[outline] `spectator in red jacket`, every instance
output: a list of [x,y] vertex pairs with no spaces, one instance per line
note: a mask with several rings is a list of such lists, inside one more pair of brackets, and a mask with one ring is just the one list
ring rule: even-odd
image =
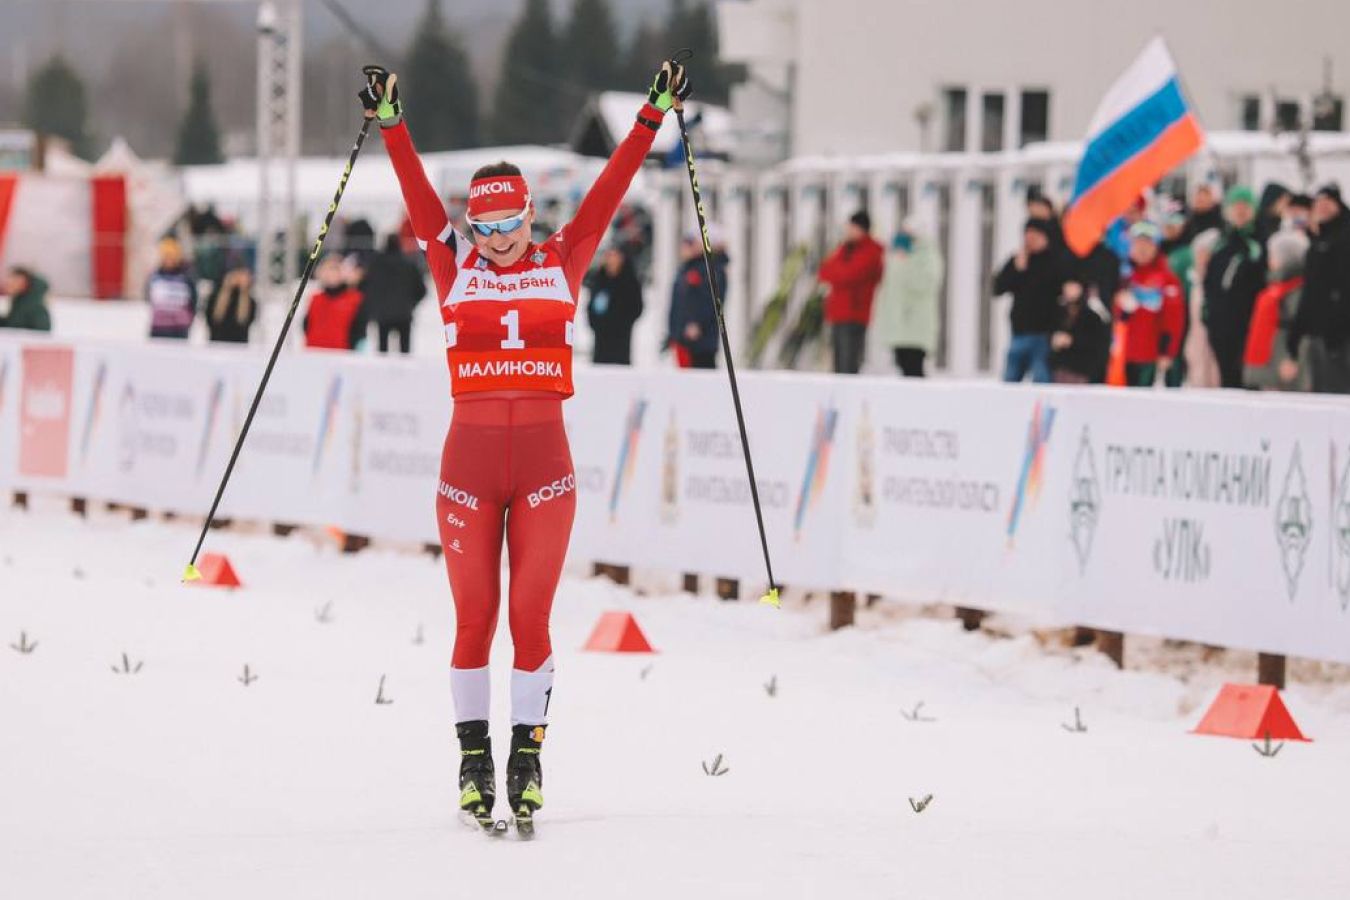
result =
[[1132,268],[1115,299],[1115,314],[1123,324],[1125,373],[1126,385],[1136,387],[1153,387],[1161,365],[1166,370],[1180,350],[1185,310],[1181,284],[1160,252],[1161,232],[1157,225],[1146,220],[1131,225],[1129,259]]
[[851,216],[846,227],[845,241],[820,265],[818,280],[829,288],[825,301],[824,316],[831,329],[835,373],[857,374],[862,366],[867,327],[870,321],[874,294],[883,274],[884,251],[881,245],[870,236],[870,217],[866,211],[858,211]]
[[317,276],[321,289],[313,294],[304,321],[305,346],[311,348],[355,350],[364,339],[368,328],[368,318],[362,293],[349,283],[341,259],[335,254],[329,254],[317,266]]

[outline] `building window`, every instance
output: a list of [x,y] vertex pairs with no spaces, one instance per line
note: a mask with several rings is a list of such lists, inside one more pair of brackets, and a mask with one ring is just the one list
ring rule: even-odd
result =
[[1003,138],[1005,115],[1005,99],[1002,92],[982,94],[982,127],[981,150],[985,152],[997,152],[1003,150]]
[[1291,132],[1300,131],[1301,113],[1300,103],[1295,100],[1277,100],[1275,107],[1275,129],[1282,132]]
[[1030,143],[1043,142],[1049,139],[1049,90],[1022,90],[1019,137],[1019,146],[1025,146]]
[[1261,104],[1260,97],[1256,95],[1243,95],[1240,99],[1240,128],[1245,131],[1261,131]]
[[966,150],[966,140],[967,90],[963,88],[947,88],[943,91],[945,115],[945,132],[942,150],[952,152],[960,152]]
[[1343,98],[1327,93],[1321,93],[1313,99],[1313,130],[1339,132],[1344,130],[1344,103]]

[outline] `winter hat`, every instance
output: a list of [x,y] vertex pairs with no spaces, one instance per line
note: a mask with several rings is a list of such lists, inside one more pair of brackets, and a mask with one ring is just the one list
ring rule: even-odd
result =
[[1288,206],[1292,208],[1310,209],[1312,204],[1312,199],[1310,195],[1302,193],[1291,194]]
[[1329,199],[1336,203],[1338,207],[1345,209],[1345,204],[1342,198],[1341,192],[1338,184],[1334,182],[1329,182],[1319,188],[1316,192],[1315,196]]
[[1244,185],[1234,185],[1225,193],[1224,202],[1225,207],[1234,205],[1238,203],[1245,203],[1255,208],[1256,204],[1256,198],[1254,192],[1248,187]]
[[1151,221],[1144,220],[1136,223],[1129,228],[1129,235],[1131,239],[1144,238],[1156,244],[1161,240],[1161,233],[1159,227]]
[[866,210],[859,210],[849,217],[849,222],[861,228],[865,231],[870,232],[871,224],[870,216]]
[[912,235],[904,231],[900,231],[894,235],[892,243],[892,248],[907,252],[911,251],[914,243]]
[[1048,238],[1052,237],[1051,225],[1047,220],[1031,218],[1026,221],[1024,227],[1024,231],[1036,231]]

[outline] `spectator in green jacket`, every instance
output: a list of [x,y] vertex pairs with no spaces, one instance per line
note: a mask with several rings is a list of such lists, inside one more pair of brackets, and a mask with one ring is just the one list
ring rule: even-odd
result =
[[943,276],[943,261],[935,241],[907,226],[895,235],[885,266],[882,282],[877,295],[876,327],[880,340],[892,349],[896,365],[905,377],[924,377],[925,359],[935,352],[938,343],[940,310],[939,297]]
[[16,266],[9,269],[4,276],[2,289],[10,298],[9,314],[0,317],[0,327],[51,332],[51,318],[45,300],[49,285],[45,280],[27,268]]

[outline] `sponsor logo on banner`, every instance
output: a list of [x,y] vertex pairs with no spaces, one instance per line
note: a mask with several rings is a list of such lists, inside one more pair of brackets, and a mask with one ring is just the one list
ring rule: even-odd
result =
[[1296,598],[1301,574],[1310,542],[1313,525],[1311,510],[1312,505],[1301,460],[1301,446],[1296,442],[1285,477],[1282,491],[1276,505],[1275,533],[1279,548],[1289,598],[1291,602]]
[[794,540],[799,540],[806,515],[823,494],[828,474],[828,465],[838,419],[838,410],[832,405],[818,409],[812,440],[794,515]]
[[1100,514],[1101,494],[1088,427],[1084,425],[1073,467],[1069,496],[1070,535],[1080,567],[1080,575],[1084,572],[1091,554],[1093,539]]
[[[1151,501],[1136,508],[1141,512],[1161,507],[1164,512],[1154,533],[1151,564],[1154,572],[1165,581],[1183,584],[1196,584],[1207,581],[1220,561],[1207,534],[1208,520],[1200,511],[1213,506],[1225,507],[1224,519],[1239,515],[1242,509],[1267,510],[1271,507],[1271,470],[1270,441],[1261,439],[1259,452],[1251,453],[1217,450],[1108,443],[1105,448],[1103,473],[1104,493],[1137,502]],[[1279,543],[1289,596],[1293,600],[1311,529],[1310,507],[1300,450],[1296,447],[1289,463],[1283,496],[1275,503],[1275,534]]]
[[312,460],[312,473],[316,475],[320,468],[336,424],[338,406],[342,387],[342,375],[334,375],[330,380],[317,432]]
[[660,512],[660,520],[666,524],[673,524],[679,518],[679,433],[677,423],[676,411],[672,408],[663,441],[661,469]]
[[101,416],[102,398],[107,380],[108,367],[106,361],[100,360],[96,369],[84,422],[80,443],[80,459],[82,464],[86,459],[93,437]]
[[[684,500],[721,505],[750,505],[753,499],[751,486],[740,465],[733,463],[743,458],[738,433],[714,429],[690,429],[685,432],[683,448],[693,469],[698,467],[696,461],[711,463],[711,472],[696,471],[687,475],[684,481]],[[784,509],[789,505],[790,489],[786,481],[779,480],[757,479],[754,487],[762,507],[774,509]]]
[[648,402],[645,398],[639,397],[632,400],[625,422],[625,426],[614,474],[608,509],[611,523],[617,520],[618,509],[624,492],[631,482],[635,469],[640,436]]
[[1056,407],[1038,400],[1035,405],[1027,429],[1026,444],[1022,462],[1008,515],[1006,535],[1009,546],[1014,542],[1023,514],[1036,505],[1044,480],[1044,461],[1056,414]]
[[143,460],[153,469],[154,464],[171,464],[178,459],[186,424],[196,415],[196,398],[192,395],[142,386],[139,390],[129,379],[125,384],[118,402],[116,423],[117,433],[117,467],[122,472],[131,474]]
[[884,426],[881,430],[880,459],[886,460],[885,475],[881,484],[880,501],[885,504],[904,507],[998,515],[1001,508],[1000,487],[996,482],[969,476],[963,471],[960,434],[952,429]]
[[125,473],[131,472],[135,466],[139,437],[138,420],[135,401],[135,389],[129,380],[124,386],[118,405],[117,420],[117,459],[118,469]]
[[222,403],[225,387],[225,381],[223,377],[217,377],[213,383],[208,398],[202,434],[199,443],[195,469],[195,473],[198,478],[202,475],[211,445],[216,423]]
[[0,355],[0,415],[3,415],[5,406],[6,394],[5,388],[7,384],[9,368],[9,359],[7,355]]
[[855,522],[860,527],[870,529],[875,523],[877,512],[875,441],[875,431],[872,425],[868,403],[863,402],[856,437],[856,452],[857,466],[853,504]]
[[362,468],[362,448],[364,440],[364,394],[359,390],[354,393],[351,404],[351,467],[348,487],[350,495],[356,495],[360,492]]
[[20,441],[18,470],[21,475],[60,478],[66,478],[68,467],[74,352],[70,347],[26,347],[22,350],[23,370],[20,403]]
[[1336,447],[1333,443],[1330,449],[1333,475],[1332,527],[1328,529],[1332,547],[1332,557],[1334,561],[1334,583],[1343,613],[1350,604],[1350,455],[1340,473],[1339,484],[1334,480],[1335,470]]

